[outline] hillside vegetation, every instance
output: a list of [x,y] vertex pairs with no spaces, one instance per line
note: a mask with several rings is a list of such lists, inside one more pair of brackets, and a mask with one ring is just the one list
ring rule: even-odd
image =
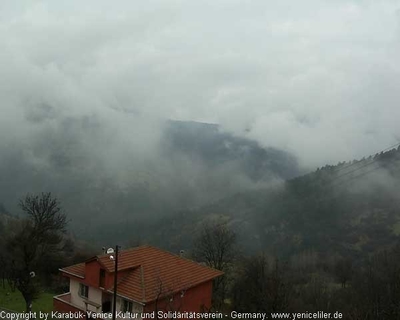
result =
[[[44,137],[34,141],[23,150],[11,149],[4,152],[0,167],[0,203],[4,203],[4,209],[16,216],[21,213],[17,205],[19,199],[29,192],[51,192],[61,199],[70,219],[70,226],[76,236],[101,246],[117,242],[122,243],[131,234],[137,234],[138,225],[153,223],[180,210],[206,205],[244,191],[258,189],[275,181],[296,176],[300,171],[294,156],[284,151],[272,148],[264,148],[253,140],[237,137],[224,131],[217,125],[202,123],[178,121],[168,121],[159,125],[160,137],[155,137],[153,143],[144,144],[142,149],[135,148],[130,139],[142,139],[138,137],[127,137],[127,141],[110,141],[110,136],[106,136],[97,118],[69,118],[63,121],[60,129],[48,128]],[[109,144],[125,152],[106,151]],[[93,139],[91,145],[86,139]],[[87,138],[81,139],[81,133]]]
[[312,173],[287,181],[281,185],[264,189],[240,193],[194,210],[182,210],[172,218],[166,218],[153,226],[154,230],[146,239],[160,243],[162,239],[169,239],[169,246],[174,250],[185,247],[203,220],[221,219],[227,222],[239,233],[242,246],[245,251],[252,252],[267,251],[280,256],[288,256],[304,250],[314,250],[323,254],[338,254],[346,256],[361,257],[378,250],[388,248],[397,242],[400,231],[400,148],[398,148],[359,160],[322,167]]

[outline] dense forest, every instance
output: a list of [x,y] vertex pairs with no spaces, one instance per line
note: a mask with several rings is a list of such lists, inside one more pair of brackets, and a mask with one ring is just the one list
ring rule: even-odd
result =
[[[345,319],[398,319],[400,312],[400,244],[398,240],[400,233],[400,198],[398,193],[400,180],[400,146],[360,160],[324,166],[311,173],[276,184],[236,194],[194,209],[180,210],[155,222],[138,221],[134,226],[129,225],[110,231],[118,233],[125,247],[149,243],[177,253],[183,248],[189,257],[225,272],[224,278],[214,287],[214,307],[221,310],[287,312],[339,311],[346,315]],[[51,200],[51,193],[38,196],[29,195],[19,201],[19,206],[28,216],[15,216],[4,205],[0,205],[0,245],[1,276],[15,287],[21,286],[14,265],[18,259],[25,259],[23,252],[33,244],[31,240],[41,227],[28,207],[34,201]],[[32,260],[43,279],[30,285],[57,291],[63,290],[57,279],[57,271],[60,266],[80,261],[91,255],[100,253],[88,242],[78,241],[66,227],[65,219],[60,230],[48,230],[48,237],[39,237]],[[36,255],[45,248],[51,249],[44,265]],[[208,261],[206,257],[209,250],[218,250],[219,261]],[[54,218],[62,210],[56,197],[57,204]],[[30,238],[25,235],[27,231],[32,232]],[[27,266],[21,272],[26,272],[31,266]]]
[[[235,136],[222,130],[218,125],[212,124],[182,121],[165,121],[157,124],[162,135],[147,145],[144,151],[135,145],[131,136],[124,146],[121,141],[109,142],[110,137],[105,137],[101,121],[95,117],[80,118],[71,117],[62,120],[61,129],[47,128],[40,139],[34,139],[25,150],[11,149],[3,150],[0,165],[0,201],[8,211],[15,215],[22,215],[17,201],[27,193],[37,191],[50,191],[61,199],[70,219],[70,227],[75,236],[95,244],[100,247],[117,242],[124,242],[132,231],[142,227],[137,225],[150,224],[169,217],[178,211],[206,205],[246,190],[259,189],[276,181],[296,177],[301,171],[293,154],[274,148],[266,148],[253,140]],[[119,152],[106,151],[105,141],[124,151],[121,157]],[[81,140],[81,133],[87,138]],[[92,139],[89,146],[86,139]]]
[[[310,174],[286,181],[283,186],[239,194],[209,206],[190,212],[181,212],[172,222],[173,230],[164,227],[160,237],[174,240],[173,246],[179,246],[190,240],[196,229],[201,230],[205,220],[212,224],[220,224],[234,231],[237,237],[231,267],[225,270],[228,280],[226,293],[230,299],[229,307],[243,312],[270,311],[307,312],[328,311],[332,314],[340,310],[345,319],[400,319],[400,245],[399,241],[400,199],[398,192],[400,180],[400,148],[397,147],[363,159],[323,167]],[[195,256],[200,243],[195,239],[193,243]],[[177,237],[167,237],[168,232]],[[200,239],[209,239],[204,234]],[[208,226],[205,230],[214,230]]]
[[245,192],[226,198],[209,205],[192,210],[182,210],[172,218],[168,217],[155,225],[150,238],[158,235],[161,240],[169,234],[170,244],[175,250],[189,241],[195,228],[204,220],[222,219],[240,234],[243,250],[254,253],[265,251],[284,257],[303,250],[313,250],[327,254],[337,254],[361,258],[364,254],[391,247],[397,240],[399,234],[400,218],[399,212],[400,198],[397,191],[400,183],[400,150],[397,148],[362,159],[325,166],[309,174],[288,180],[280,185],[264,189]]

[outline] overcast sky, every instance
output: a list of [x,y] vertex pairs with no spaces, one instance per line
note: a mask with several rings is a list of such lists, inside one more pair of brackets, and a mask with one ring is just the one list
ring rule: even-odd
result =
[[221,124],[223,129],[258,140],[263,146],[273,146],[296,153],[302,163],[311,167],[364,156],[394,144],[400,139],[400,1],[386,1],[305,0],[300,1],[234,0],[221,0],[71,1],[28,1],[2,0],[0,4],[0,98],[0,146],[22,146],[45,127],[59,128],[59,119],[69,117],[96,117],[104,128],[105,135],[115,135],[128,144],[132,138],[142,152],[158,134],[154,128],[161,119],[195,120]]

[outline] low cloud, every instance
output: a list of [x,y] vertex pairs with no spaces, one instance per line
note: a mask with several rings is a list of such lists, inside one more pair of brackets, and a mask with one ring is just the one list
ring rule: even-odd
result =
[[[400,67],[397,57],[400,53],[399,6],[397,1],[283,1],[153,1],[140,4],[125,0],[117,4],[104,1],[69,1],[67,5],[52,1],[2,2],[0,18],[3,47],[0,57],[1,84],[0,147],[2,153],[10,149],[28,150],[36,142],[58,134],[77,143],[92,155],[93,161],[103,161],[110,166],[122,168],[132,159],[147,161],[159,145],[163,119],[206,121],[220,124],[224,130],[256,140],[264,146],[276,147],[295,153],[303,166],[311,169],[327,163],[362,157],[395,143],[399,138]],[[30,161],[43,162],[39,153],[30,150]]]

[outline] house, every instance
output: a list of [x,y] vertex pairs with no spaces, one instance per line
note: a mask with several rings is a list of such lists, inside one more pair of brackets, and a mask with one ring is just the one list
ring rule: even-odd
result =
[[115,274],[115,258],[108,254],[98,255],[82,263],[59,269],[63,276],[69,278],[69,292],[54,297],[54,311],[65,312],[91,311],[98,313],[110,313],[113,307],[114,277],[117,276],[117,311],[128,312],[135,314],[149,314],[155,311],[188,311],[201,312],[211,307],[212,289],[213,280],[224,273],[179,256],[151,246],[141,246],[136,248],[120,251],[118,257],[118,270]]

